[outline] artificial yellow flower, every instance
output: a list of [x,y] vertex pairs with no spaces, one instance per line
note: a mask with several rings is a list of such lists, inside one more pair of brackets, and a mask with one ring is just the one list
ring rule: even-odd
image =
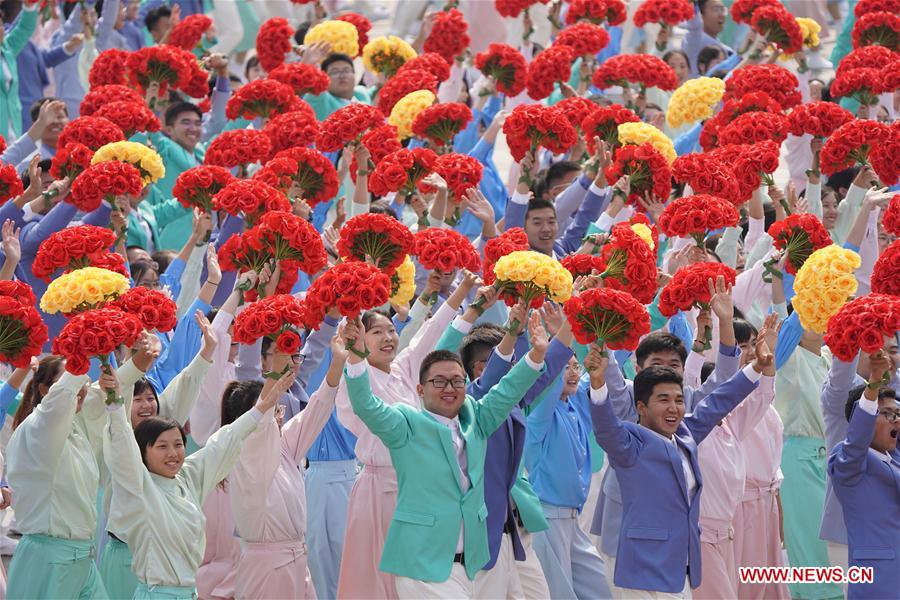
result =
[[853,251],[844,249],[836,245],[831,245],[813,252],[798,271],[794,283],[795,296],[792,300],[793,307],[803,327],[820,334],[825,332],[828,321],[850,298],[857,291],[857,282],[854,272],[862,264],[859,255]]
[[821,26],[814,20],[809,18],[800,17],[796,19],[802,33],[805,47],[814,48],[820,45],[820,40],[818,35],[821,30]]
[[676,158],[676,154],[673,143],[662,131],[651,125],[640,122],[635,123],[629,122],[618,125],[618,135],[620,144],[629,144],[640,145],[645,143],[649,143],[664,156],[670,165]]
[[407,305],[415,294],[415,265],[407,254],[404,260],[391,277],[392,285],[392,294],[390,298],[390,303],[397,305]]
[[516,251],[502,257],[494,264],[494,272],[497,286],[517,289],[520,296],[529,306],[536,297],[545,296],[558,303],[566,302],[572,295],[573,279],[571,273],[552,257],[533,251]]
[[686,123],[691,123],[708,119],[713,116],[713,108],[722,99],[725,89],[724,81],[718,78],[708,77],[701,77],[696,79],[688,80],[674,91],[669,103],[666,116],[669,126],[675,128],[679,127]]
[[356,27],[349,22],[334,20],[329,20],[316,25],[309,29],[304,38],[304,44],[306,45],[318,42],[327,42],[330,46],[330,52],[344,54],[351,57],[355,57],[359,54],[358,35]]
[[49,314],[61,313],[66,314],[88,309],[100,307],[107,302],[115,299],[129,289],[128,279],[119,273],[96,267],[85,267],[63,275],[51,282],[41,300],[40,306],[43,311]]
[[107,144],[98,149],[92,158],[91,165],[109,161],[118,161],[130,164],[140,171],[144,186],[153,183],[165,176],[165,169],[160,155],[152,149],[141,143],[126,141],[121,141]]
[[407,61],[418,56],[410,44],[395,36],[386,37],[377,37],[370,40],[363,49],[362,54],[364,67],[371,72],[378,74],[382,74],[388,79]]
[[631,229],[643,240],[647,243],[651,250],[655,250],[655,245],[653,241],[652,231],[646,224],[642,223],[636,223],[631,225]]
[[412,124],[418,114],[433,104],[436,98],[435,94],[427,90],[419,90],[410,93],[405,96],[396,103],[392,109],[388,119],[388,123],[396,127],[401,140],[412,136]]

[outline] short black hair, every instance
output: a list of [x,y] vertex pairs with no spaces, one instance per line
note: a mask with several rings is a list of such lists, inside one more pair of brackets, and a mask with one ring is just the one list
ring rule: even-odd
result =
[[246,79],[249,80],[249,70],[259,65],[259,58],[255,55],[246,60],[245,66],[245,70],[244,74]]
[[567,175],[573,172],[581,172],[582,169],[580,164],[573,161],[566,160],[554,163],[548,167],[545,177],[546,185],[547,192],[562,179]]
[[[30,116],[32,121],[36,121],[39,116],[41,107],[46,103],[54,101],[58,101],[61,99],[54,97],[44,97],[39,99],[32,103],[29,109]],[[68,113],[67,105],[65,106],[66,115]]]
[[672,56],[677,54],[682,56],[689,67],[690,65],[690,61],[687,53],[682,50],[678,49],[673,49],[668,51],[662,56],[662,60],[667,63]]
[[534,211],[544,209],[552,209],[556,214],[556,209],[554,203],[551,201],[535,197],[529,201],[526,211],[525,218],[528,219],[528,214]]
[[382,317],[392,322],[390,313],[385,310],[381,309],[373,309],[365,312],[362,316],[362,322],[364,328],[369,329],[376,316]]
[[476,351],[487,348],[490,349],[496,347],[500,342],[505,334],[505,330],[500,326],[493,323],[484,323],[476,326],[466,335],[461,344],[460,351],[460,356],[465,370],[468,376],[471,380],[475,380],[474,371],[474,360]]
[[202,119],[203,114],[199,107],[192,103],[181,101],[173,104],[166,109],[164,116],[164,124],[167,126],[172,126],[179,115],[186,113],[193,113]]
[[133,396],[136,396],[149,389],[152,393],[157,405],[157,414],[159,414],[160,407],[158,395],[154,387],[150,381],[144,377],[142,377],[135,382],[133,389]]
[[[847,401],[845,405],[845,416],[848,422],[849,422],[856,407],[866,388],[866,384],[861,384],[854,387],[849,391]],[[883,387],[878,390],[877,402],[887,398],[896,399],[896,392],[893,388]]]
[[718,59],[720,55],[724,55],[725,51],[718,46],[712,45],[704,47],[698,54],[696,61],[697,61],[696,70],[700,71],[700,65],[705,65],[708,71]]
[[184,428],[176,420],[166,417],[155,416],[142,421],[134,430],[134,436],[141,453],[143,463],[146,467],[146,450],[148,446],[152,446],[161,434],[172,429],[178,429],[181,435],[183,443],[186,443],[186,434]]
[[297,45],[303,45],[307,33],[311,27],[313,23],[307,21],[298,25],[294,33],[294,40]]
[[426,355],[421,364],[419,372],[419,383],[424,384],[430,368],[435,364],[441,362],[453,362],[457,364],[465,370],[463,363],[458,354],[448,350],[435,350]]
[[332,53],[323,60],[320,67],[323,72],[327,72],[328,67],[333,64],[339,62],[346,62],[352,66],[354,65],[353,60],[350,56],[340,53]]
[[834,190],[839,194],[840,188],[848,189],[852,183],[859,171],[860,167],[856,166],[836,172],[827,178],[826,185]]
[[706,382],[709,376],[712,374],[715,369],[715,363],[707,361],[702,365],[701,369],[700,378],[701,384]]
[[735,337],[738,344],[750,342],[758,334],[758,330],[749,322],[742,318],[735,318],[733,321],[733,325]]
[[369,213],[385,215],[399,221],[399,219],[393,208],[385,201],[379,201],[381,200],[370,203]]
[[258,399],[262,390],[263,384],[258,381],[232,381],[227,386],[223,393],[221,405],[221,425],[224,426],[233,422],[253,407]]
[[665,352],[674,352],[678,354],[683,365],[687,357],[687,350],[684,345],[678,337],[670,333],[661,331],[654,331],[649,334],[641,341],[636,349],[635,354],[636,362],[639,367],[643,367],[644,362],[648,359],[651,354]]
[[635,404],[640,403],[647,405],[655,387],[657,384],[672,383],[682,386],[684,381],[681,376],[671,368],[660,366],[651,366],[638,372],[634,380],[633,389]]
[[137,260],[129,265],[130,276],[135,285],[142,278],[144,274],[151,271],[159,274],[158,267],[154,265],[151,261],[143,260]]
[[152,31],[158,24],[162,18],[171,17],[172,12],[168,6],[162,5],[148,12],[145,18],[145,25],[148,31]]
[[[29,173],[28,172],[28,166],[27,163],[25,167],[20,175],[20,178],[25,189],[29,187],[31,182]],[[48,173],[52,165],[52,159],[43,159],[37,165],[41,168],[42,173]]]
[[151,258],[157,263],[158,269],[158,273],[161,274],[165,273],[168,267],[177,256],[176,252],[172,250],[156,250],[151,254]]

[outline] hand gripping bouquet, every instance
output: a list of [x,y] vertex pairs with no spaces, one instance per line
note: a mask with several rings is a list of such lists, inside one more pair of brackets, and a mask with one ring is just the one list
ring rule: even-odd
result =
[[465,104],[457,103],[439,103],[426,108],[415,117],[412,124],[412,132],[420,138],[428,140],[438,147],[450,148],[455,136],[467,126],[472,119],[472,112]]
[[337,308],[341,315],[350,319],[357,317],[363,312],[383,305],[388,302],[392,286],[390,277],[375,266],[362,262],[355,261],[336,264],[315,280],[307,291],[305,300],[308,312],[308,322],[311,327],[317,328],[324,318],[328,310],[333,307]]
[[65,200],[84,212],[90,212],[97,209],[104,199],[115,208],[115,197],[126,195],[139,196],[143,188],[143,184],[139,170],[130,164],[117,161],[110,161],[92,165],[75,178],[70,191]]
[[243,217],[251,227],[264,214],[271,211],[277,211],[290,212],[292,206],[286,196],[276,189],[258,180],[248,180],[234,179],[212,197],[212,206],[214,210],[222,210],[234,216]]
[[476,55],[474,65],[486,77],[494,77],[496,91],[510,97],[516,96],[524,90],[526,75],[528,67],[526,60],[518,50],[506,44],[491,43],[487,50]]
[[402,148],[384,156],[376,165],[368,180],[369,190],[377,196],[385,196],[389,193],[394,192],[403,197],[408,198],[413,195],[420,184],[421,180],[433,171],[437,155],[432,151],[426,148],[416,148],[412,150]]
[[213,197],[228,185],[237,180],[226,168],[215,166],[202,165],[185,170],[177,177],[173,189],[173,196],[186,208],[191,209],[196,208],[207,214],[213,214]]
[[476,159],[468,155],[456,153],[452,153],[438,156],[434,163],[434,171],[440,175],[447,183],[449,195],[448,200],[454,208],[454,212],[446,222],[451,228],[460,221],[462,209],[461,205],[464,199],[467,190],[478,187],[481,181],[483,172],[483,165]]
[[[527,308],[539,308],[546,298],[558,303],[563,303],[571,297],[573,282],[572,274],[555,259],[546,255],[532,251],[516,251],[500,258],[494,265],[495,286],[508,306],[512,306],[522,300]],[[508,329],[515,332],[518,328],[519,322],[513,321]]]
[[271,143],[267,135],[259,130],[242,129],[226,131],[220,134],[210,143],[204,158],[204,164],[224,167],[230,169],[239,168],[240,176],[246,177],[249,165],[256,163],[265,163],[271,152]]
[[339,183],[336,169],[329,159],[316,149],[296,147],[279,152],[257,175],[261,175],[265,172],[269,165],[277,161],[285,161],[289,168],[287,172],[282,174],[289,176],[293,184],[292,189],[311,206],[334,198],[338,194]]
[[29,366],[32,358],[41,354],[42,348],[48,338],[48,331],[35,306],[35,298],[30,287],[24,283],[16,281],[0,281],[0,360],[17,368],[25,368]]
[[118,273],[95,267],[85,267],[65,274],[53,280],[40,300],[40,308],[47,314],[61,313],[67,315],[104,306],[107,302],[114,301],[128,290],[129,283],[126,277]]
[[723,81],[717,78],[709,77],[700,77],[696,79],[689,80],[679,86],[673,93],[667,109],[666,118],[670,127],[676,128],[688,123],[706,120],[713,116],[713,109],[721,100],[725,91],[725,85]]
[[[66,228],[53,233],[40,244],[32,266],[32,271],[35,276],[49,283],[56,272],[62,269],[67,272],[94,265],[94,260],[110,254],[108,249],[115,244],[116,236],[110,229],[91,225],[81,225]],[[127,272],[121,273],[127,276]]]
[[[798,213],[789,215],[783,220],[777,221],[771,225],[768,232],[776,248],[783,251],[787,254],[785,269],[788,273],[796,274],[813,252],[831,245],[831,239],[825,227],[817,217],[811,214]],[[766,267],[769,273],[775,274],[769,267],[777,261],[773,259]]]
[[633,111],[618,104],[610,104],[609,106],[597,107],[585,117],[581,124],[581,128],[587,145],[588,151],[592,154],[596,152],[594,138],[599,137],[613,149],[620,147],[618,126],[624,123],[640,123],[640,118]]
[[[735,270],[725,264],[709,262],[701,262],[685,266],[678,270],[674,276],[663,289],[660,295],[658,307],[662,315],[668,317],[674,316],[678,311],[688,311],[694,308],[709,310],[713,290],[718,278],[723,277],[727,287],[734,286],[736,276]],[[706,327],[704,336],[707,349],[712,338],[712,332],[710,327]]]
[[321,123],[320,132],[316,142],[317,149],[322,152],[330,152],[339,150],[352,142],[358,142],[361,136],[370,129],[384,124],[385,120],[384,116],[378,109],[371,106],[359,103],[352,103],[333,113]]
[[727,201],[717,197],[702,194],[673,199],[664,209],[659,222],[660,230],[670,238],[691,236],[699,247],[704,249],[704,242],[709,232],[737,225],[739,214],[734,205]]
[[871,288],[872,292],[900,297],[900,241],[895,240],[881,254],[875,263],[871,278]]
[[368,213],[355,216],[348,220],[341,229],[337,247],[338,254],[345,260],[367,261],[391,276],[404,262],[408,254],[413,253],[415,246],[415,238],[407,227],[395,219],[386,215]]
[[[261,338],[267,338],[273,342],[278,352],[290,355],[297,353],[301,346],[300,332],[307,324],[307,310],[302,302],[289,294],[277,294],[252,303],[245,308],[235,319],[233,329],[233,338],[236,343],[252,344]],[[268,372],[264,375],[269,378],[278,379],[283,373]]]
[[800,320],[802,326],[819,334],[824,333],[829,319],[856,293],[858,283],[854,273],[861,263],[859,254],[835,245],[831,245],[815,251],[798,270],[794,283],[795,295],[792,300],[792,305]]
[[257,118],[268,119],[283,113],[299,110],[301,102],[290,85],[274,79],[261,79],[243,85],[231,96],[226,106],[226,117],[231,120],[242,118],[249,120],[253,120]]
[[657,290],[656,256],[648,242],[636,233],[628,223],[622,223],[613,227],[610,239],[602,246],[601,255],[604,264],[600,271],[600,276],[605,282],[605,287],[625,291],[644,305],[652,302]]
[[563,310],[571,327],[574,336],[580,344],[597,344],[613,350],[626,350],[633,351],[637,346],[641,337],[650,332],[650,319],[646,308],[639,302],[626,292],[605,288],[592,288],[584,291],[568,300],[563,306]]
[[[870,354],[879,351],[884,345],[884,337],[894,337],[900,327],[900,298],[893,296],[873,293],[850,301],[846,304],[829,320],[824,340],[835,356],[845,362],[852,362],[860,351]],[[891,375],[890,371],[884,375],[886,380],[879,382],[869,382],[870,385],[888,383]]]
[[275,153],[295,147],[308,147],[314,144],[319,134],[320,126],[312,110],[301,109],[276,116],[268,121],[262,131],[269,137],[272,152]]
[[528,151],[534,151],[539,147],[544,147],[556,154],[563,154],[577,142],[577,133],[561,110],[554,107],[545,107],[538,104],[517,105],[503,124],[503,129],[513,157],[516,161],[520,161]]
[[177,323],[176,308],[176,303],[163,292],[143,287],[135,287],[122,295],[110,306],[115,306],[127,313],[136,316],[140,321],[143,329],[150,331],[167,332],[172,330]]
[[[517,251],[524,251],[529,249],[528,238],[523,228],[511,228],[498,236],[487,241],[484,248],[483,281],[488,285],[493,285],[495,281],[495,277],[493,269],[494,264],[502,257]],[[565,257],[561,263],[565,266]],[[574,256],[584,256],[582,255],[571,255]]]

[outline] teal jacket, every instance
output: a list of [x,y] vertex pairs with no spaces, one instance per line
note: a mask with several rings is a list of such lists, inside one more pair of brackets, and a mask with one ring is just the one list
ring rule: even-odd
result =
[[[22,134],[22,110],[19,93],[19,84],[17,66],[17,56],[27,44],[36,27],[38,16],[37,6],[31,8],[23,6],[17,21],[5,35],[0,46],[0,60],[5,61],[10,77],[9,81],[0,75],[0,132],[10,144]],[[9,137],[11,128],[14,135]],[[0,66],[0,74],[4,68]]]
[[390,452],[398,481],[397,506],[385,542],[380,567],[382,571],[422,581],[443,582],[449,578],[460,532],[460,525],[464,527],[465,571],[471,580],[490,560],[485,521],[488,513],[484,498],[484,464],[487,438],[505,419],[514,406],[541,374],[522,360],[479,401],[467,396],[459,415],[460,430],[466,442],[467,472],[471,485],[464,494],[461,489],[458,464],[450,430],[427,413],[405,404],[387,405],[372,394],[367,373],[357,377],[347,377],[348,395],[354,411],[372,432],[380,438]]

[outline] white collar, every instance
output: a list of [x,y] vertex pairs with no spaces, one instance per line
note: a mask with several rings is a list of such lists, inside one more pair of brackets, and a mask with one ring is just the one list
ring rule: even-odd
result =
[[458,415],[451,419],[433,412],[426,409],[425,411],[438,421],[440,423],[452,429],[454,428],[459,429],[460,425]]

